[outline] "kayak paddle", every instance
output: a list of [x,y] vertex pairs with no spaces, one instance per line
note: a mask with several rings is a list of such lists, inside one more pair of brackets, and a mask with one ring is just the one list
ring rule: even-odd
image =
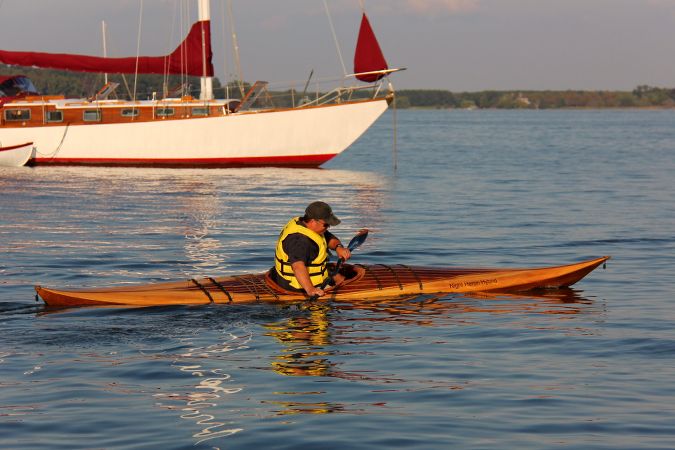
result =
[[[351,239],[347,247],[351,252],[363,244],[367,238],[369,231],[368,229],[362,229]],[[336,264],[335,268],[333,272],[333,276],[337,274],[341,266],[344,261],[342,258],[339,258]],[[323,286],[325,287],[328,280],[325,281]]]
[[[358,248],[364,243],[368,236],[369,230],[364,228],[358,231],[356,235],[351,239],[347,247],[351,252]],[[331,282],[333,278],[338,272],[341,266],[344,261],[342,258],[339,258],[332,273],[319,287],[323,289]],[[315,295],[311,297],[310,296],[310,300],[316,300],[319,296]]]

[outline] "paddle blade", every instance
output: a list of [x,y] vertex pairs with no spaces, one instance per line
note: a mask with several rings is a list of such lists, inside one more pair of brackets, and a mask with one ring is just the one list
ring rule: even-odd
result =
[[352,238],[348,245],[348,250],[352,251],[359,247],[364,243],[368,236],[369,230],[367,229],[362,229]]

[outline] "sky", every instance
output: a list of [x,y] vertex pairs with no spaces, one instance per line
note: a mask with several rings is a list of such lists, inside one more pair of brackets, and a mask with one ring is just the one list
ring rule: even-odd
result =
[[[408,70],[392,75],[393,86],[399,89],[442,89],[456,92],[490,90],[631,90],[640,85],[675,87],[675,0],[327,0],[347,72],[351,74],[354,48],[363,4],[390,67],[404,67]],[[101,55],[101,21],[106,20],[109,56],[136,55],[140,19],[141,54],[158,55],[169,53],[180,41],[181,11],[186,10],[184,24],[196,18],[196,1],[191,1],[187,9],[180,0],[0,0],[0,49]],[[261,80],[302,85],[312,70],[315,78],[339,77],[343,74],[323,0],[231,0],[244,80]],[[216,74],[220,78],[236,78],[225,0],[211,0],[212,33]]]

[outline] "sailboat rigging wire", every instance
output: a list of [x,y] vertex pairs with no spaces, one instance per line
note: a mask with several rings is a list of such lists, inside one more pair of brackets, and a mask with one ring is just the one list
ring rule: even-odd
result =
[[[227,56],[226,45],[223,48],[223,64],[225,88],[225,98],[228,99],[230,98],[229,85],[229,81],[230,83],[227,67]],[[221,16],[221,22],[222,42],[225,43],[226,41],[225,16],[226,17],[225,11],[225,7],[224,2],[219,2],[220,6]]]
[[129,99],[133,98],[133,95],[129,86],[129,84],[126,76],[124,75],[126,74],[120,74],[124,84]]
[[143,0],[141,0],[140,4],[138,32],[137,37],[137,47],[136,60],[134,81],[133,98],[133,102],[136,102],[137,86],[138,72],[140,53],[141,30],[142,26],[143,8]]
[[338,55],[343,70],[343,74],[346,78],[347,71],[342,54],[333,23],[329,8],[326,0],[323,0],[324,5],[332,34]]
[[232,0],[228,0],[227,2],[229,19],[229,23],[232,35],[232,44],[233,46],[235,63],[237,71],[238,81],[241,97],[243,100],[244,94],[243,75],[240,62],[238,41],[234,24],[232,5]]
[[[173,11],[173,18],[171,24],[171,28],[166,45],[167,49],[171,49],[171,43],[173,42],[174,34],[177,25],[178,17],[178,10],[181,4],[175,1]],[[168,97],[169,89],[169,58],[165,56],[164,63],[163,75],[162,92],[162,99]]]

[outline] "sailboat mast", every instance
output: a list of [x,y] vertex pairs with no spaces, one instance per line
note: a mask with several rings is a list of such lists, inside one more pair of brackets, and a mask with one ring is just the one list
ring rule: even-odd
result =
[[[212,77],[202,76],[201,81],[200,100],[209,100],[213,99]],[[198,17],[199,21],[210,21],[210,0],[198,0]],[[202,31],[202,52],[203,74],[207,74],[206,56],[206,44],[205,40],[206,38],[204,31]]]

